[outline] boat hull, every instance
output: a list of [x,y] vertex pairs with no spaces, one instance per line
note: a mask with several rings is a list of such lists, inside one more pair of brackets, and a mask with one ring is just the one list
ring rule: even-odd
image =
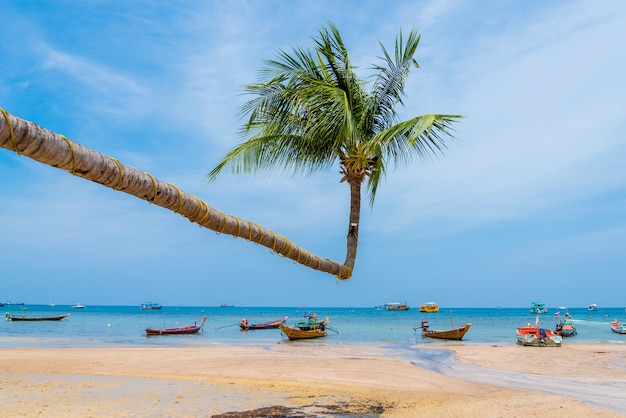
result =
[[548,347],[560,347],[562,342],[562,337],[549,330],[531,326],[517,328],[517,343],[523,346]]
[[572,326],[563,326],[563,328],[559,331],[558,332],[561,337],[572,337],[577,335],[577,333],[576,329]]
[[327,331],[318,328],[306,330],[302,330],[297,328],[290,327],[284,324],[280,323],[279,325],[282,331],[290,340],[311,339],[319,338],[327,336]]
[[245,325],[240,325],[241,330],[245,331],[250,330],[255,330],[274,329],[278,329],[280,325],[279,326],[280,322],[272,322],[268,323],[253,324]]
[[197,334],[202,328],[206,320],[205,316],[200,324],[198,326],[197,324],[180,327],[166,328],[159,329],[149,328],[145,329],[147,336],[168,335],[180,335]]
[[465,335],[469,330],[472,324],[468,323],[464,326],[456,329],[446,330],[422,330],[422,335],[423,337],[439,339],[450,340],[454,340],[461,341]]
[[612,321],[611,324],[611,329],[614,333],[621,334],[626,334],[626,324],[622,323],[621,323],[618,321]]
[[12,316],[10,313],[6,316],[8,320],[13,321],[59,321],[69,316],[69,313],[67,314],[53,316],[45,317],[16,317]]

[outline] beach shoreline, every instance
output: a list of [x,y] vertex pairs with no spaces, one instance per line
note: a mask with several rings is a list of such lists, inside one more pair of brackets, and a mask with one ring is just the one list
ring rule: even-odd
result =
[[[442,417],[471,416],[479,417],[539,415],[546,417],[568,415],[575,416],[618,417],[626,415],[614,407],[577,400],[578,394],[552,393],[544,387],[537,390],[502,386],[496,371],[511,377],[517,375],[547,377],[556,390],[565,378],[587,383],[586,387],[614,387],[619,394],[626,383],[626,344],[572,344],[557,348],[541,348],[501,345],[414,346],[416,359],[397,358],[379,347],[293,344],[287,342],[270,346],[63,348],[0,348],[0,400],[9,416],[229,416],[251,416],[262,408],[293,408],[304,416],[313,416],[320,411],[340,411],[343,416],[400,417],[438,416]],[[450,350],[458,361],[445,361],[444,366],[454,364],[453,370],[437,371],[420,366],[420,353],[430,350]]]

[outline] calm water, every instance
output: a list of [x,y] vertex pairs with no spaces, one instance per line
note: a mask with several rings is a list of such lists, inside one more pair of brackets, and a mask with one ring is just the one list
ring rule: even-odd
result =
[[[286,341],[279,329],[241,332],[237,324],[245,317],[252,323],[269,321],[288,316],[288,323],[293,324],[308,312],[316,312],[319,318],[330,317],[330,330],[326,339],[298,342],[308,344],[343,345],[408,346],[416,343],[431,344],[516,344],[515,328],[530,323],[534,324],[537,316],[527,309],[461,308],[441,308],[439,313],[424,314],[415,309],[407,311],[388,311],[371,308],[317,308],[175,307],[165,306],[159,311],[141,311],[138,306],[88,306],[84,309],[70,309],[70,306],[27,305],[27,316],[44,316],[71,313],[69,317],[60,321],[26,322],[0,321],[0,347],[96,347],[119,346],[151,346],[267,345]],[[595,312],[588,312],[586,308],[569,309],[578,333],[575,337],[566,339],[564,343],[607,343],[626,344],[626,336],[613,333],[608,325],[611,319],[626,321],[625,308],[600,308]],[[419,332],[421,320],[428,320],[432,329],[447,329],[470,322],[472,327],[462,342],[449,342],[422,338]],[[199,323],[204,316],[208,316],[203,330],[199,335],[145,337],[145,327],[160,328]],[[555,308],[539,316],[541,326],[553,329],[556,322],[554,316]],[[22,315],[24,306],[12,305],[1,308],[15,316]]]

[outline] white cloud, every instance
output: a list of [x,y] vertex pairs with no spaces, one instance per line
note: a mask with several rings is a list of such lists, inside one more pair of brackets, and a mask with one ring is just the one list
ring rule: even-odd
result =
[[[389,211],[400,211],[402,219],[414,219],[418,223],[447,218],[464,219],[470,224],[528,217],[550,208],[566,207],[582,199],[615,189],[626,182],[625,171],[611,169],[623,160],[621,108],[618,104],[626,90],[616,74],[626,70],[626,61],[615,54],[614,32],[624,24],[625,14],[614,14],[609,20],[591,14],[589,9],[572,8],[571,16],[536,20],[522,31],[506,31],[504,36],[494,35],[489,44],[479,46],[477,51],[461,51],[460,62],[450,64],[465,70],[465,82],[454,103],[448,102],[451,112],[461,111],[466,117],[457,125],[459,142],[451,142],[447,155],[426,165],[417,165],[389,175],[389,193],[387,197],[400,194],[406,204],[399,207],[389,203]],[[439,86],[432,85],[427,89],[435,92]],[[597,80],[598,73],[608,76]],[[434,107],[439,110],[435,96]]]

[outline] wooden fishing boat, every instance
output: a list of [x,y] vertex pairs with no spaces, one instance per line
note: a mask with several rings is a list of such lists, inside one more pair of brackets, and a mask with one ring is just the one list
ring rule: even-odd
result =
[[577,331],[573,325],[571,318],[567,312],[564,320],[559,320],[556,325],[555,334],[559,335],[562,337],[572,337],[577,335]]
[[471,323],[468,323],[461,327],[448,330],[431,330],[429,327],[428,321],[422,321],[421,325],[422,329],[422,336],[424,337],[440,339],[451,340],[456,340],[460,341],[469,330],[471,326]]
[[328,317],[321,321],[317,321],[317,315],[315,313],[308,315],[304,315],[305,320],[296,323],[294,327],[290,327],[286,323],[282,322],[278,323],[281,330],[290,340],[309,339],[324,337],[327,335],[326,326],[328,322]]
[[626,334],[626,323],[619,322],[618,320],[615,320],[610,322],[611,330],[616,333],[621,334]]
[[428,302],[424,304],[421,304],[419,308],[420,312],[429,313],[435,313],[439,312],[439,307],[437,303],[435,302]]
[[41,317],[34,317],[18,316],[14,316],[10,313],[6,313],[5,315],[8,321],[59,321],[69,316],[69,313],[65,314],[51,316]]
[[557,324],[555,331],[556,334],[561,336],[562,337],[572,337],[576,335],[577,335],[577,331],[571,322],[572,321],[565,321],[565,322]]
[[295,327],[289,327],[287,324],[279,323],[281,330],[290,340],[309,339],[324,337],[327,335],[327,331],[323,328],[317,328],[305,330]]
[[547,347],[560,347],[562,342],[562,337],[549,330],[528,324],[528,325],[517,329],[517,343],[524,346]]
[[282,319],[277,320],[263,323],[249,323],[247,319],[244,317],[239,325],[242,331],[252,330],[275,329],[279,328],[280,323],[285,323],[288,317],[287,316]]
[[205,316],[200,324],[194,323],[193,325],[189,325],[178,327],[157,329],[151,328],[146,328],[145,331],[148,336],[161,335],[166,335],[189,334],[197,334],[201,329],[206,321],[207,317]]

